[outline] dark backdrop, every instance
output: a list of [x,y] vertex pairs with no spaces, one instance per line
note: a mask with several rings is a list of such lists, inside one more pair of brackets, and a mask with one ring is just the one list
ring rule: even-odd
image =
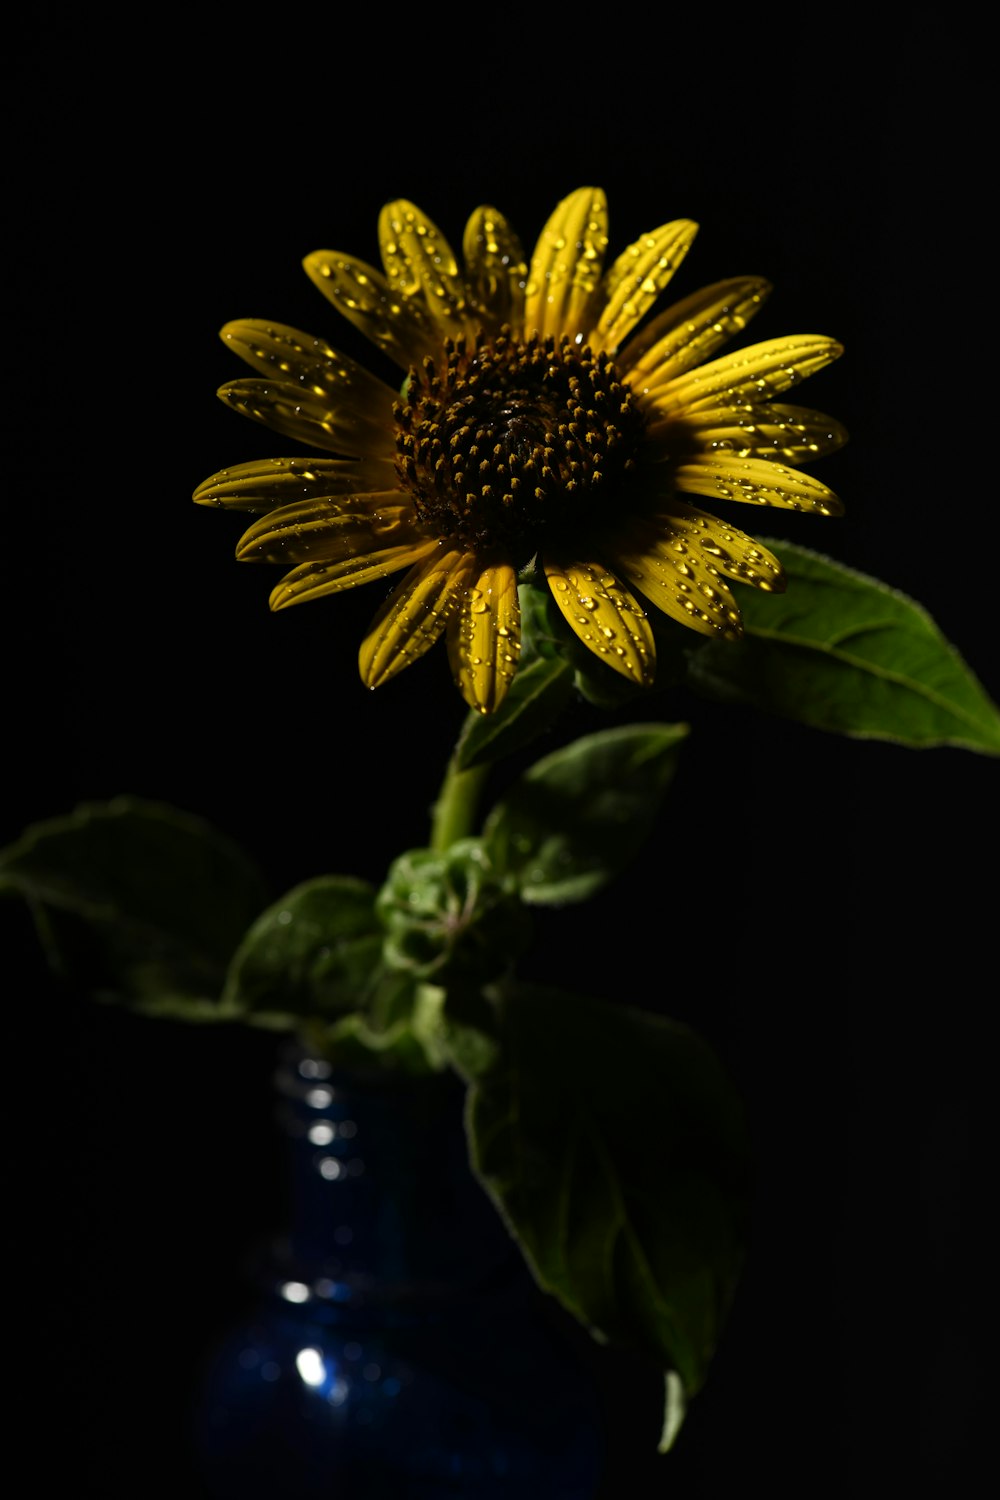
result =
[[[64,31],[65,17],[44,6],[16,48],[14,258],[6,306],[25,336],[13,371],[6,502],[7,769],[0,801],[3,843],[29,822],[128,790],[208,817],[259,858],[276,896],[304,877],[338,869],[379,881],[389,858],[425,838],[427,809],[463,713],[440,649],[372,696],[356,679],[356,647],[380,594],[372,589],[271,617],[265,603],[276,574],[231,560],[240,521],[190,504],[194,484],[223,465],[282,448],[215,400],[216,386],[245,372],[216,337],[226,319],[271,316],[365,353],[299,269],[309,250],[338,247],[375,261],[377,210],[397,194],[415,199],[456,242],[474,205],[495,202],[530,245],[557,198],[589,181],[609,192],[613,254],[645,228],[684,215],[703,226],[677,288],[753,271],[776,286],[750,337],[817,331],[843,339],[848,353],[799,397],[845,421],[853,441],[816,471],[844,496],[846,519],[734,517],[837,557],[921,600],[997,697],[995,626],[988,626],[987,475],[957,461],[958,431],[989,417],[969,388],[986,251],[967,208],[978,176],[977,127],[960,87],[977,42],[913,36],[872,47],[851,36],[762,34],[748,45],[749,20],[644,31],[636,18],[605,18],[599,35],[504,15],[484,42],[471,19],[332,19],[313,29],[258,14],[221,34],[144,21],[145,32]],[[760,1162],[755,1236],[745,1282],[712,1376],[672,1459],[623,1458],[609,1494],[714,1498],[748,1475],[773,1497],[956,1492],[979,1416],[981,1256],[971,1203],[968,1149],[977,1128],[984,1011],[996,953],[980,851],[995,847],[997,763],[954,749],[921,752],[829,736],[679,696],[655,709],[694,726],[668,806],[636,868],[595,907],[551,916],[536,961],[595,993],[652,1006],[697,1026],[727,1061],[748,1102]],[[192,1491],[183,1432],[192,1370],[244,1303],[240,1256],[283,1212],[281,1165],[268,1111],[275,1043],[268,1036],[143,1021],[94,1007],[44,974],[25,912],[2,912],[14,975],[8,1005],[27,1023],[8,1063],[8,1086],[22,1096],[10,1153],[23,1172],[9,1230],[48,1317],[28,1402],[42,1405],[77,1492],[113,1497]],[[641,1400],[626,1380],[608,1400],[624,1430]],[[927,103],[943,80],[958,90],[947,116]]]

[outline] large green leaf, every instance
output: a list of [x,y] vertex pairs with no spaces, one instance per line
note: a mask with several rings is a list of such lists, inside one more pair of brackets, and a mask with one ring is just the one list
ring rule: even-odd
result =
[[1000,755],[1000,710],[922,606],[884,584],[806,549],[769,539],[766,544],[780,557],[788,577],[788,591],[780,597],[747,589],[740,597],[747,637],[740,643],[712,643],[693,653],[690,666],[691,685],[710,695],[743,702],[814,727],[855,737],[890,740],[912,747],[954,746]]
[[733,1296],[744,1253],[749,1199],[749,1155],[742,1106],[728,1075],[706,1042],[678,1023],[629,1007],[535,987],[509,987],[502,994],[490,1033],[466,1018],[452,1021],[448,1035],[456,1065],[469,1081],[468,1118],[472,1164],[521,1246],[538,1282],[596,1335],[651,1352],[666,1371],[675,1371],[688,1397],[702,1386]]
[[624,725],[582,737],[533,764],[490,812],[483,829],[484,844],[497,870],[514,876],[524,902],[537,904],[559,904],[583,900],[594,894],[632,859],[651,830],[651,823],[673,775],[679,746],[689,731],[685,724],[650,724]]
[[45,952],[55,968],[97,998],[194,1020],[230,1018],[232,1012],[218,1005],[227,965],[243,934],[267,900],[263,880],[242,849],[202,819],[160,803],[123,795],[107,803],[83,804],[69,815],[31,826],[16,843],[0,852],[0,893],[22,896],[30,905]]
[[297,1017],[334,1016],[364,1007],[381,978],[382,931],[374,910],[375,888],[361,880],[339,874],[312,879],[294,888],[260,915],[243,938],[229,968],[223,998],[225,1003],[240,1011]]

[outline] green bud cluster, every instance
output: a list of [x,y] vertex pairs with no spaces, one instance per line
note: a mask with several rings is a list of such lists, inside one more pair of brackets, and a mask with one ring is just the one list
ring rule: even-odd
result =
[[469,838],[455,842],[444,853],[422,848],[405,852],[394,861],[376,899],[375,910],[385,933],[383,955],[388,967],[437,984],[484,984],[496,978],[525,947],[531,936],[531,920],[511,881],[494,871],[481,839]]

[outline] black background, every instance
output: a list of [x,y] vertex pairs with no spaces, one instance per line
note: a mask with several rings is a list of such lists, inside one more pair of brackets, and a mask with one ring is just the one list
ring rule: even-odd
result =
[[[476,18],[230,19],[226,34],[147,21],[127,36],[90,21],[72,36],[45,6],[15,48],[13,265],[6,296],[20,339],[6,470],[7,769],[0,798],[2,842],[32,821],[128,790],[206,816],[260,860],[275,896],[305,877],[339,869],[377,881],[396,852],[424,842],[428,807],[463,714],[440,649],[372,695],[357,680],[356,647],[380,597],[378,587],[271,617],[265,601],[276,574],[232,561],[241,521],[190,504],[193,486],[225,464],[285,449],[215,400],[216,386],[245,372],[216,337],[231,317],[274,317],[367,356],[299,269],[309,250],[339,247],[375,262],[377,210],[395,195],[416,200],[455,242],[480,201],[501,207],[529,246],[558,198],[589,181],[609,192],[613,252],[664,219],[692,216],[703,228],[675,284],[678,296],[725,275],[761,273],[776,285],[751,337],[815,331],[842,339],[848,352],[798,397],[846,422],[853,441],[815,471],[844,497],[846,518],[734,516],[736,522],[825,551],[923,602],[996,698],[999,692],[987,506],[993,486],[972,426],[993,421],[973,389],[987,259],[973,210],[982,164],[966,80],[978,43],[916,34],[874,45],[847,34],[773,35],[736,17],[679,28],[611,16],[594,33],[534,16]],[[616,1431],[630,1435],[607,1493],[713,1498],[750,1475],[773,1497],[958,1493],[981,1412],[979,1307],[985,1275],[969,1167],[996,949],[983,851],[995,858],[997,762],[953,748],[924,752],[831,736],[678,696],[648,710],[693,724],[669,804],[637,866],[594,907],[554,914],[539,934],[538,972],[691,1022],[725,1058],[748,1103],[760,1167],[754,1241],[742,1290],[712,1375],[673,1457],[658,1461],[638,1387],[616,1380],[607,1400]],[[19,1039],[8,1057],[8,1087],[17,1095],[11,1237],[44,1320],[25,1393],[43,1411],[76,1494],[193,1496],[183,1424],[200,1355],[243,1306],[240,1256],[283,1212],[281,1165],[268,1108],[275,1042],[265,1035],[154,1023],[93,1007],[46,976],[24,911],[3,910]],[[580,705],[565,732],[600,726]]]

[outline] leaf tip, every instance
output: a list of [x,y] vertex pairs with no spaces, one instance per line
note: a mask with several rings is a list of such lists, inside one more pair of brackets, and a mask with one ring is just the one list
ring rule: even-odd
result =
[[665,1390],[663,1426],[657,1449],[660,1454],[666,1454],[673,1446],[686,1416],[686,1401],[683,1383],[676,1371],[670,1370],[665,1373]]

